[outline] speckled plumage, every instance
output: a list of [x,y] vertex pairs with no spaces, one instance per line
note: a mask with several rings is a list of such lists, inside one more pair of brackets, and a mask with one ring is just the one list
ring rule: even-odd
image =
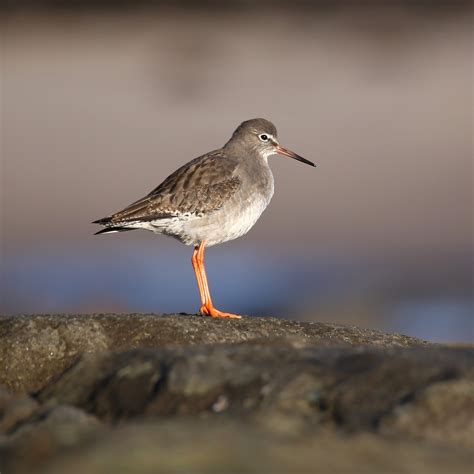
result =
[[246,139],[250,129],[257,133],[267,132],[276,138],[276,129],[271,123],[263,119],[257,119],[242,123],[223,148],[210,152],[187,163],[172,174],[148,195],[128,206],[124,209],[96,222],[106,227],[100,233],[138,229],[144,229],[174,237],[187,245],[197,245],[205,240],[207,246],[215,245],[238,237],[248,232],[255,223],[270,201],[274,190],[273,176],[267,162],[268,155],[249,145]]
[[213,317],[238,319],[242,316],[220,311],[213,306],[204,265],[204,255],[205,247],[229,241],[247,233],[256,222],[271,200],[274,190],[274,179],[268,164],[268,157],[273,154],[280,154],[314,166],[312,162],[280,146],[277,139],[277,131],[272,123],[264,119],[252,119],[244,122],[237,128],[228,142],[220,149],[210,152],[187,163],[172,174],[148,195],[116,213],[94,222],[106,227],[97,234],[142,229],[174,237],[185,244],[194,246],[192,261],[201,300],[200,314]]

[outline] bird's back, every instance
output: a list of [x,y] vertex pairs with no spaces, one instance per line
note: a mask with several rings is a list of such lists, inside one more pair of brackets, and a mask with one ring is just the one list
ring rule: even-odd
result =
[[237,164],[226,156],[222,150],[217,150],[192,160],[178,169],[147,195],[123,209],[105,218],[96,221],[96,223],[112,226],[130,226],[138,222],[148,222],[160,219],[166,219],[193,215],[197,216],[209,213],[222,207],[223,203],[233,194],[237,191],[241,183],[240,179],[234,174]]

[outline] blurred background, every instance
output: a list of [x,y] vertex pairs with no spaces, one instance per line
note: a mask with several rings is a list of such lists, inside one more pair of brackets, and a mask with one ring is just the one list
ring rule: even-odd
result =
[[196,312],[200,302],[190,262],[192,250],[169,238],[141,231],[93,237],[91,221],[118,210],[149,192],[177,167],[196,156],[222,145],[242,120],[262,116],[276,123],[281,144],[318,163],[316,170],[279,156],[270,158],[277,191],[270,206],[247,236],[207,251],[207,267],[216,307],[232,312],[352,324],[413,335],[437,342],[473,342],[472,247],[472,5],[470,1],[286,1],[92,2],[58,1],[1,1],[1,313],[80,312]]

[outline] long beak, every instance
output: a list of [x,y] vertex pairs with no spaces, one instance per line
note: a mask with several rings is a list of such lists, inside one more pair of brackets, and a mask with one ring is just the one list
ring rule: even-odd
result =
[[287,156],[301,162],[305,163],[314,167],[316,166],[314,163],[304,158],[289,150],[284,148],[279,145],[278,144],[275,148],[275,152],[278,154]]

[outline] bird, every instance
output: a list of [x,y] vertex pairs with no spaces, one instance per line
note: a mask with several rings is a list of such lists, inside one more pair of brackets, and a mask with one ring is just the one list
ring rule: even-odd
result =
[[237,238],[247,233],[254,225],[268,205],[274,193],[274,179],[267,159],[273,155],[285,156],[312,166],[316,164],[281,146],[278,139],[276,127],[267,119],[257,118],[244,121],[235,130],[224,146],[194,159],[180,167],[147,195],[115,213],[92,223],[104,226],[94,235],[143,229],[175,238],[185,245],[194,247],[191,261],[198,287],[201,301],[199,314],[216,318],[240,319],[241,315],[219,311],[213,304],[204,265],[205,249]]

